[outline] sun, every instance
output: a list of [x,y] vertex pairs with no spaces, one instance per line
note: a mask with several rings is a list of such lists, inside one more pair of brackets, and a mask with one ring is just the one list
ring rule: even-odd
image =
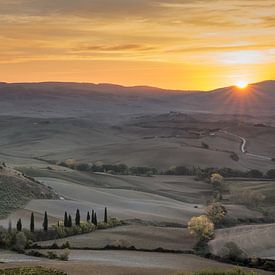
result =
[[239,89],[243,89],[247,88],[248,84],[246,81],[240,81],[236,83],[236,85]]

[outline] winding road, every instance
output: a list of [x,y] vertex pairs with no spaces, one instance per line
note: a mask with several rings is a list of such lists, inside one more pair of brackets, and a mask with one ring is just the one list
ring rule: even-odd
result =
[[263,160],[267,160],[272,161],[272,157],[266,156],[267,155],[262,155],[251,153],[248,152],[246,147],[247,145],[247,139],[245,139],[245,138],[235,134],[227,131],[225,130],[221,130],[220,132],[236,137],[240,139],[241,140],[241,144],[240,149],[241,153],[245,154],[249,156],[257,158]]

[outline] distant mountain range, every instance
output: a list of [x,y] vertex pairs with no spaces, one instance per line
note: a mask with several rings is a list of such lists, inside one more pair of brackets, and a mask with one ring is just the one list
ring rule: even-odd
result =
[[271,116],[275,115],[275,81],[271,80],[258,83],[252,84],[247,88],[242,90],[233,86],[222,88],[207,92],[203,91],[191,91],[169,90],[152,87],[142,86],[127,87],[111,84],[72,83],[54,82],[28,83],[6,83],[0,82],[0,115],[30,116],[37,117],[66,117],[99,115],[105,114],[112,118],[124,115],[135,115],[151,113],[160,113],[174,111],[186,113],[193,112],[256,116]]

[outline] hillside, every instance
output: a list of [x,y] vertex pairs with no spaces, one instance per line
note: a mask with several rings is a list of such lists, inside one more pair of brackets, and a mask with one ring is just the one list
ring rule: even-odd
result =
[[0,209],[0,218],[7,216],[11,211],[24,206],[26,203],[32,199],[44,199],[57,198],[57,195],[53,192],[51,188],[47,187],[31,178],[28,178],[21,173],[13,169],[5,167],[5,165],[0,165],[0,202],[1,200]]
[[203,112],[221,114],[236,114],[258,116],[271,116],[275,115],[275,99],[274,95],[275,87],[275,81],[266,81],[261,83],[251,84],[246,90],[240,90],[235,87],[228,87],[206,92],[198,91],[181,91],[167,90],[156,88],[140,86],[134,87],[125,87],[117,85],[107,84],[71,83],[56,83],[52,82],[40,83],[16,83],[10,84],[4,83],[0,84],[0,115],[10,115],[44,117],[59,117],[97,115],[101,115],[100,119],[106,120],[118,118],[124,115],[129,115],[151,113],[159,113],[171,111],[190,112]]

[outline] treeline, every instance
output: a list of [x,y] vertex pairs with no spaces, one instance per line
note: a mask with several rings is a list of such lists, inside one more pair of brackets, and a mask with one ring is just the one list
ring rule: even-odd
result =
[[80,171],[93,172],[106,173],[122,175],[146,175],[148,176],[158,174],[158,170],[156,168],[144,167],[128,167],[127,165],[123,164],[114,165],[110,164],[97,165],[95,164],[81,163],[74,160],[67,160],[67,161],[56,163],[59,165]]
[[102,221],[98,221],[97,214],[93,209],[91,212],[88,211],[84,221],[81,217],[80,211],[77,209],[75,216],[73,220],[71,215],[65,212],[64,219],[49,227],[48,215],[45,211],[42,227],[41,229],[36,230],[35,220],[34,213],[31,214],[29,228],[23,228],[21,219],[18,220],[16,224],[16,228],[13,228],[10,221],[9,224],[8,229],[0,228],[0,248],[13,249],[17,251],[22,251],[26,248],[31,247],[33,243],[40,241],[44,241],[68,237],[70,236],[88,233],[95,231],[97,229],[103,229],[118,226],[123,224],[123,222],[115,218],[108,218],[108,212],[107,207],[105,207],[103,219]]
[[255,169],[246,170],[246,171],[236,169],[228,168],[216,168],[212,167],[206,168],[197,167],[177,166],[173,166],[168,169],[162,170],[150,167],[130,167],[125,164],[107,164],[99,165],[81,162],[79,162],[73,159],[69,159],[61,162],[53,161],[46,161],[52,164],[55,164],[75,170],[81,171],[92,172],[97,172],[113,174],[122,175],[136,175],[140,176],[165,175],[178,175],[195,176],[201,179],[210,178],[213,173],[218,173],[224,177],[260,178],[265,179],[275,179],[275,169],[271,169],[264,173],[262,171]]
[[212,174],[217,173],[224,177],[233,177],[254,178],[260,178],[275,179],[275,169],[272,169],[264,173],[258,170],[254,169],[253,169],[246,171],[228,168],[206,168],[194,167],[190,169],[190,168],[183,166],[178,166],[169,169],[162,174],[171,175],[185,175],[196,176],[200,178],[210,178]]
[[233,177],[256,178],[260,178],[275,179],[275,169],[271,169],[265,173],[255,169],[253,169],[246,171],[228,168],[206,168],[194,167],[190,168],[185,166],[173,166],[166,170],[159,170],[155,168],[145,167],[129,167],[125,164],[112,165],[110,164],[97,165],[80,162],[70,159],[63,162],[56,163],[62,166],[81,171],[100,172],[123,175],[148,175],[146,176],[155,175],[183,175],[196,176],[200,178],[210,178],[213,173],[218,173],[224,177]]

